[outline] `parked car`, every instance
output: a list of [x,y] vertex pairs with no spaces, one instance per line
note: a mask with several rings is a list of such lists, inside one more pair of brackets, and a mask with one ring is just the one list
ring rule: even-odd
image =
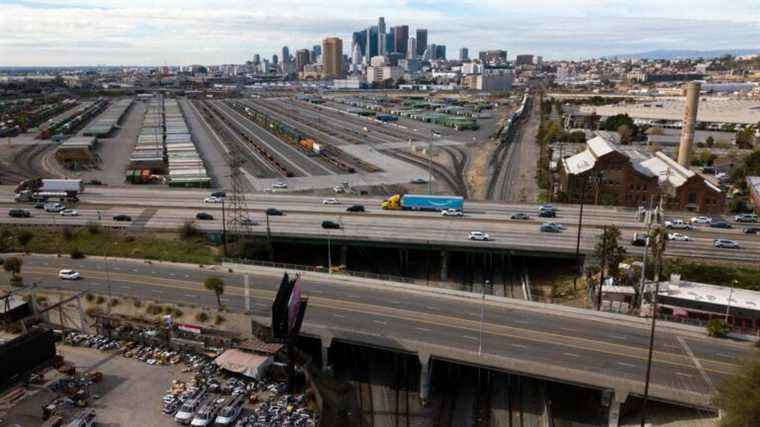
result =
[[724,221],[714,221],[709,224],[710,227],[715,228],[725,229],[729,229],[733,228],[730,224]]
[[559,233],[563,230],[562,229],[558,224],[552,223],[545,223],[540,226],[540,230],[541,232],[554,233]]
[[411,183],[416,184],[423,184],[427,183],[427,180],[423,178],[419,177],[417,177],[413,179],[412,178]]
[[743,232],[747,234],[760,234],[760,227],[748,227],[743,229]]
[[64,205],[60,203],[55,202],[53,203],[47,203],[44,208],[46,212],[54,213],[58,213],[64,210],[65,206]]
[[64,210],[60,212],[60,215],[65,216],[79,216],[79,211],[75,209],[64,209]]
[[286,182],[282,181],[279,181],[272,184],[272,186],[273,189],[286,189],[288,188],[288,184]]
[[210,194],[210,197],[223,198],[227,197],[226,196],[226,192],[224,191],[218,191]]
[[746,213],[742,213],[744,214],[739,214],[735,215],[734,220],[737,222],[749,222],[754,223],[758,221],[758,217],[756,214]]
[[365,212],[365,207],[362,205],[352,205],[345,210],[348,212]]
[[463,212],[461,210],[452,208],[448,208],[441,211],[441,215],[444,216],[452,216],[459,217],[463,216]]
[[341,228],[340,224],[334,221],[328,220],[326,220],[322,222],[322,228],[327,229],[339,229]]
[[16,208],[12,209],[9,209],[8,214],[11,217],[22,218],[26,218],[31,217],[31,212],[25,209],[21,209]]
[[713,243],[714,247],[719,248],[723,248],[738,249],[739,245],[737,241],[726,239],[715,239]]
[[38,202],[34,204],[34,208],[37,209],[44,209],[45,207],[45,202]]
[[204,212],[198,212],[195,217],[199,220],[213,220],[214,218],[211,214]]
[[269,216],[280,216],[284,215],[283,211],[280,210],[275,208],[269,208],[264,212]]
[[482,241],[487,241],[491,240],[489,235],[487,233],[480,231],[472,231],[468,233],[468,238],[469,240]]
[[218,203],[222,203],[224,202],[224,198],[222,197],[210,196],[204,199],[204,203],[214,203],[214,204]]
[[679,218],[672,218],[674,219],[666,220],[665,223],[665,227],[668,229],[676,229],[687,230],[691,229],[691,225],[690,225]]
[[331,197],[332,198],[327,198],[322,200],[322,204],[327,205],[339,204],[339,202],[337,198]]
[[66,280],[76,280],[81,279],[81,276],[79,272],[74,270],[68,269],[63,269],[59,271],[58,275],[59,279]]
[[712,222],[712,218],[705,216],[697,216],[691,218],[690,221],[691,224],[700,225],[707,225],[711,223]]
[[345,192],[345,188],[344,187],[340,185],[337,185],[333,187],[333,191],[336,193],[343,193]]
[[525,213],[516,213],[512,215],[511,215],[510,219],[515,220],[527,220],[529,219],[529,215]]
[[120,214],[113,216],[113,218],[114,221],[124,222],[128,222],[132,220],[131,216],[124,214]]
[[681,233],[671,233],[667,234],[667,240],[682,241],[690,241],[690,239],[688,236]]

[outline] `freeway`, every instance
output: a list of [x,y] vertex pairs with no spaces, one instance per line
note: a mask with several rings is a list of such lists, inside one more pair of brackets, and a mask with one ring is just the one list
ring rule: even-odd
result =
[[[303,292],[310,300],[304,324],[304,331],[325,331],[336,340],[344,339],[367,345],[380,345],[406,351],[414,351],[408,343],[424,345],[434,358],[499,367],[499,361],[508,360],[515,366],[534,366],[534,371],[521,373],[540,377],[559,378],[576,383],[609,388],[622,382],[634,393],[640,393],[645,372],[649,330],[646,321],[631,317],[493,297],[484,300],[462,293],[437,291],[421,287],[314,273],[302,273]],[[163,302],[181,302],[186,304],[215,305],[215,296],[203,288],[202,281],[210,275],[222,276],[226,285],[223,302],[232,311],[243,310],[242,266],[206,267],[164,263],[146,263],[140,260],[96,259],[71,260],[47,256],[24,256],[23,274],[26,283],[38,282],[39,287],[107,293]],[[749,344],[709,338],[691,329],[659,321],[653,365],[653,388],[655,395],[664,400],[705,405],[714,385],[734,370],[738,359],[750,348]],[[257,267],[248,271],[251,278],[254,316],[270,316],[269,311],[282,271]],[[81,272],[85,279],[75,282],[57,280],[56,274],[59,268],[72,268]],[[481,339],[481,309],[484,320]]]
[[[342,229],[330,232],[333,239],[369,243],[421,245],[434,245],[439,247],[519,251],[548,254],[573,254],[576,246],[578,206],[558,205],[558,217],[553,219],[537,218],[535,205],[467,202],[463,218],[441,217],[437,212],[385,211],[379,208],[380,200],[371,198],[340,198],[340,205],[323,205],[319,197],[268,193],[246,195],[250,216],[263,224],[263,211],[271,206],[282,209],[286,215],[279,217],[270,217],[271,229],[278,237],[288,238],[325,239],[326,234],[319,224],[327,218],[342,223]],[[20,205],[12,202],[12,187],[0,187],[0,222],[18,224],[60,224],[83,225],[90,221],[97,221],[110,226],[128,226],[110,220],[114,214],[122,213],[141,218],[141,227],[166,230],[175,229],[188,220],[193,220],[197,212],[209,212],[216,218],[212,221],[196,221],[200,229],[221,230],[221,204],[204,204],[203,199],[208,193],[202,190],[149,189],[90,187],[81,197],[80,216],[66,218],[34,210],[31,218],[10,218],[6,209]],[[692,240],[670,242],[666,254],[673,256],[755,263],[760,259],[760,236],[743,234],[737,223],[735,228],[726,230],[701,227],[685,232]],[[644,225],[636,220],[634,209],[587,206],[584,210],[584,219],[581,246],[582,253],[590,253],[603,226],[613,224],[621,228],[626,246],[636,232],[644,231]],[[560,233],[543,233],[539,231],[540,224],[548,221],[563,223],[567,229]],[[729,238],[739,242],[741,249],[720,249],[713,246],[714,238]],[[486,242],[467,241],[467,233],[476,230],[489,233],[493,240]],[[344,209],[353,204],[363,204],[368,210],[364,213],[349,213]],[[526,212],[534,216],[529,220],[510,220],[509,215],[517,212]],[[253,234],[265,234],[265,227],[252,227]],[[642,248],[628,247],[630,253],[641,253]],[[674,214],[686,218],[686,213]]]

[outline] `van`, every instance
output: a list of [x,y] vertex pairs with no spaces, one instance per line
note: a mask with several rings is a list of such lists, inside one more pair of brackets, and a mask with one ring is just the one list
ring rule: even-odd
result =
[[195,413],[202,404],[206,394],[205,390],[195,396],[184,403],[182,405],[175,415],[174,418],[175,421],[181,424],[190,424],[193,418]]
[[25,209],[21,209],[16,208],[8,210],[8,214],[10,217],[23,218],[27,218],[31,217],[31,213],[27,210]]
[[244,396],[241,395],[227,402],[227,403],[219,412],[215,420],[215,425],[222,426],[227,426],[232,425],[239,416],[241,412],[244,401]]

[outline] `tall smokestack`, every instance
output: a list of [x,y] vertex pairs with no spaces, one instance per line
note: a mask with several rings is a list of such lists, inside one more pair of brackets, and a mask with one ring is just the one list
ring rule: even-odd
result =
[[690,164],[691,150],[694,137],[694,130],[697,117],[701,84],[698,82],[689,82],[687,88],[686,98],[680,143],[678,153],[678,163],[683,166],[688,168]]

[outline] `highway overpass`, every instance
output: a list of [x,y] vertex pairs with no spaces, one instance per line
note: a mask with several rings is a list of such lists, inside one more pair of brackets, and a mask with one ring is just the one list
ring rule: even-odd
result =
[[[321,339],[325,356],[332,342],[340,341],[419,355],[422,370],[420,388],[423,399],[429,392],[431,360],[444,360],[615,392],[611,413],[629,396],[642,396],[649,338],[649,320],[634,317],[489,296],[482,300],[480,295],[401,284],[317,273],[303,273],[303,292],[309,299],[309,307],[304,323],[303,334]],[[243,274],[249,274],[253,285],[253,315],[267,323],[272,300],[283,270],[233,265],[213,268],[174,264],[111,259],[106,263],[96,258],[73,260],[47,256],[26,256],[23,273],[27,284],[37,280],[41,286],[123,295],[149,300],[215,305],[215,296],[202,288],[202,281],[211,274],[222,276],[227,284],[222,302],[233,311],[243,310]],[[655,399],[680,405],[711,408],[710,397],[715,385],[735,369],[738,357],[751,349],[750,344],[707,338],[702,329],[658,321],[650,394]],[[73,268],[81,271],[84,280],[64,283],[55,277],[59,268]],[[483,318],[481,339],[481,309]]]

